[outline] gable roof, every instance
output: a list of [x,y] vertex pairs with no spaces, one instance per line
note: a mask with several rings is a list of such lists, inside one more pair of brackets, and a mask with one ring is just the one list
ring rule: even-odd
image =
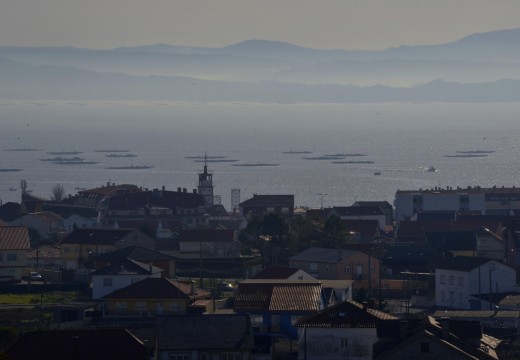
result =
[[253,279],[287,279],[293,275],[301,269],[281,266],[270,266],[263,269],[254,276]]
[[376,328],[378,321],[383,320],[399,319],[397,317],[389,314],[366,306],[350,300],[347,300],[323,310],[315,314],[299,319],[295,326],[300,327],[327,328]]
[[21,226],[8,226],[6,227],[0,227],[0,250],[31,250],[28,228]]
[[130,193],[125,193],[111,196],[108,201],[110,210],[137,209],[147,207],[178,208],[196,208],[204,206],[204,197],[197,193],[178,191],[156,190]]
[[192,242],[196,243],[201,242],[217,242],[221,243],[226,242],[233,242],[236,237],[236,232],[233,230],[225,230],[203,229],[188,229],[184,230],[179,230],[177,238],[178,242]]
[[109,359],[117,359],[140,360],[146,358],[146,348],[143,343],[126,330],[119,329],[74,330],[61,330],[28,332],[21,335],[6,351],[10,359],[68,359],[85,360],[98,359],[102,360]]
[[63,218],[50,211],[41,211],[43,212],[39,212],[31,213],[23,216],[25,216],[32,217],[38,219],[43,222],[63,222],[64,220]]
[[42,206],[42,210],[46,211],[50,211],[60,216],[65,219],[73,215],[77,215],[81,216],[85,218],[97,218],[98,212],[96,208],[92,207],[75,205],[65,204],[48,203],[44,203]]
[[179,315],[174,317],[156,316],[157,349],[160,351],[169,350],[214,350],[218,349],[223,350],[246,350],[254,348],[252,334],[248,315],[234,315]]
[[[442,270],[468,271],[470,271],[483,265],[489,262],[493,262],[494,260],[486,258],[471,257],[465,256],[458,256],[452,259],[448,259],[442,262],[438,263],[437,269]],[[500,266],[509,266],[501,263]]]
[[90,244],[109,245],[113,245],[119,240],[130,233],[134,230],[128,229],[117,229],[95,228],[78,228],[70,233],[64,238],[61,241],[62,244]]
[[365,216],[384,215],[383,211],[377,206],[352,206],[348,207],[333,207],[331,211],[339,216]]
[[297,281],[281,281],[269,280],[265,281],[253,280],[247,280],[240,283],[236,292],[234,306],[236,312],[301,312],[318,311],[320,306],[321,283],[318,281],[307,281],[303,280]]
[[[148,278],[113,292],[103,297],[104,300],[117,299],[173,299],[188,300],[196,298],[207,297],[209,293],[201,289],[175,280],[163,278]],[[196,293],[192,294],[192,289]]]
[[259,195],[255,194],[252,198],[246,200],[239,204],[240,207],[249,206],[258,206],[262,207],[273,206],[280,206],[294,208],[294,195]]
[[356,206],[373,207],[378,207],[382,209],[387,209],[392,210],[393,208],[391,204],[387,201],[355,201],[352,206]]
[[157,267],[149,265],[136,261],[128,259],[124,259],[105,267],[97,270],[92,273],[91,272],[91,276],[108,275],[150,275],[162,272],[164,270]]
[[107,253],[101,254],[96,256],[96,260],[112,262],[120,261],[124,259],[129,259],[141,262],[157,261],[162,260],[174,260],[175,258],[166,254],[145,248],[137,246],[130,246],[123,248]]
[[335,264],[343,259],[348,258],[354,255],[359,253],[359,251],[344,250],[338,249],[321,248],[317,248],[311,247],[290,258],[289,260],[300,261],[308,261],[324,263],[330,263]]

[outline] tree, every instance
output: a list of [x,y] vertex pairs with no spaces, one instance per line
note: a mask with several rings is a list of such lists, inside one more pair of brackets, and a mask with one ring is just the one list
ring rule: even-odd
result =
[[58,183],[54,185],[51,190],[52,195],[51,196],[51,200],[57,202],[61,202],[65,197],[65,189],[63,185],[64,184]]

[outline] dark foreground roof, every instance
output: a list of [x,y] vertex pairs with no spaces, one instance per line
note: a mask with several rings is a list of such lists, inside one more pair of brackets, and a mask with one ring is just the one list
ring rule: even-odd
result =
[[6,350],[9,359],[14,360],[42,359],[109,360],[117,359],[134,360],[141,360],[145,358],[146,354],[146,346],[125,329],[99,329],[97,330],[44,331],[29,332],[20,336],[11,347]]
[[156,318],[157,340],[157,348],[159,351],[164,350],[235,350],[245,350],[253,348],[253,339],[248,315],[182,315],[181,316],[167,317],[160,316]]

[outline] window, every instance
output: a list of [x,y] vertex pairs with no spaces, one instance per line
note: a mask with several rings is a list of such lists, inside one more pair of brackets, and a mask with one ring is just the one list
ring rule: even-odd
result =
[[424,342],[420,344],[420,352],[423,353],[429,353],[429,343],[425,342]]
[[0,261],[3,261],[3,253],[0,253]]
[[103,286],[106,287],[111,287],[113,286],[112,279],[113,278],[104,278],[103,281]]
[[326,272],[328,273],[329,271],[329,266],[327,265],[326,264],[325,271]]
[[344,267],[344,273],[346,274],[350,274],[351,270],[350,265],[349,267],[348,265]]
[[17,254],[15,253],[7,253],[7,261],[17,261]]
[[126,310],[127,306],[127,303],[125,302],[116,302],[116,310]]
[[310,263],[309,266],[310,271],[315,271],[315,273],[318,269],[318,267],[317,263]]
[[181,308],[180,303],[176,302],[174,302],[170,304],[170,309],[172,313],[176,314],[180,314],[181,312]]
[[226,352],[220,354],[220,360],[241,360],[241,353],[237,352]]
[[455,277],[452,275],[450,275],[449,278],[449,284],[451,285],[455,285]]
[[373,273],[375,272],[375,266],[376,265],[372,264],[370,266],[370,272]]
[[169,355],[169,360],[191,360],[191,354],[189,353],[178,353],[170,352]]
[[446,282],[446,277],[443,273],[441,276],[440,274],[440,282],[441,284],[445,284]]
[[69,253],[71,252],[71,249],[68,247],[64,247],[64,252],[68,254]]
[[460,286],[464,286],[464,278],[463,276],[459,276],[458,281],[458,285]]

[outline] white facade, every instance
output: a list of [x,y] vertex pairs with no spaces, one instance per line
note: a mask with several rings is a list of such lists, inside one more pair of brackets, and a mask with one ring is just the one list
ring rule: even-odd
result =
[[486,207],[485,192],[470,192],[463,189],[457,190],[435,190],[413,191],[397,191],[394,200],[395,214],[396,221],[406,220],[418,212],[425,211],[450,211],[467,210],[484,212]]
[[65,219],[64,222],[64,227],[66,231],[71,232],[74,230],[74,227],[81,228],[91,228],[95,227],[97,223],[97,219],[92,219],[86,218],[76,214],[73,214]]
[[493,298],[496,293],[507,292],[509,291],[514,292],[520,290],[516,283],[516,273],[514,268],[494,260],[490,260],[480,266],[468,271],[459,270],[439,269],[435,269],[435,306],[442,308],[452,308],[470,310],[470,309],[477,310],[479,306],[483,310],[488,310],[493,306],[488,302],[483,300],[479,301],[477,297],[471,296],[480,294],[485,295],[489,298]]
[[162,273],[158,272],[157,273],[149,275],[92,275],[92,299],[98,299],[111,293],[119,289],[124,288],[132,284],[148,278],[160,278]]
[[298,336],[299,340],[298,347],[298,359],[319,360],[349,359],[364,360],[371,360],[373,344],[378,341],[376,328],[298,328]]

